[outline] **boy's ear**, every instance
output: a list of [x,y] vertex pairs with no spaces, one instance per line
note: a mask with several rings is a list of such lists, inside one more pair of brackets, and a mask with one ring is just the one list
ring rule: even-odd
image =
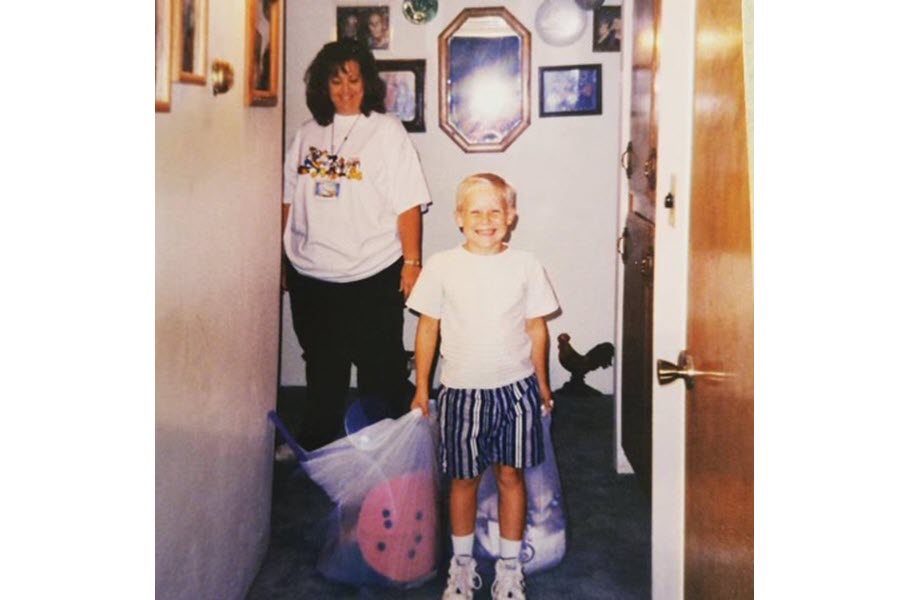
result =
[[454,214],[456,222],[458,227],[461,228],[463,227],[463,221],[461,213],[457,210]]
[[511,226],[516,219],[517,217],[517,213],[515,208],[512,208],[507,210],[507,226]]

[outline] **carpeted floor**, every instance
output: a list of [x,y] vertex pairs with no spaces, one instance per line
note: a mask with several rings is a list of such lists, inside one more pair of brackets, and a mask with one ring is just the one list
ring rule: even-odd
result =
[[[622,476],[615,473],[613,455],[613,399],[608,396],[575,396],[556,393],[552,436],[563,489],[567,521],[567,554],[556,568],[527,577],[527,593],[530,600],[650,599],[650,504],[633,475]],[[315,570],[316,560],[324,538],[325,518],[333,507],[325,493],[303,474],[293,475],[293,466],[276,463],[273,493],[272,528],[269,551],[248,595],[248,600],[305,600],[380,599],[437,600],[442,594],[446,578],[445,559],[437,577],[416,589],[357,588],[327,581]],[[279,413],[289,421],[303,399],[303,389],[285,389],[279,403]],[[489,599],[494,565],[480,561],[478,569],[485,583],[475,599]],[[450,557],[448,541],[445,545],[445,556]]]

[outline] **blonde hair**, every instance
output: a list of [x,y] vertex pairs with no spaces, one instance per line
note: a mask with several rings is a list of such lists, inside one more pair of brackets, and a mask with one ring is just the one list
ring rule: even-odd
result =
[[456,212],[460,211],[466,199],[472,191],[478,188],[488,187],[495,191],[506,204],[507,208],[514,212],[516,208],[516,191],[508,182],[498,175],[491,173],[478,173],[466,177],[458,186],[456,197]]

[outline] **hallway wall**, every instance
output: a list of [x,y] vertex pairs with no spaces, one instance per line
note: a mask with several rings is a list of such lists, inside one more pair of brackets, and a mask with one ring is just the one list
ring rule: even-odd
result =
[[213,97],[210,81],[204,86],[174,83],[171,113],[156,113],[156,598],[238,600],[245,596],[268,547],[273,441],[265,414],[276,404],[279,301],[280,176],[282,108],[252,108],[243,106],[245,3],[210,3],[209,59],[224,58],[235,67],[235,85],[229,93]]
[[[424,256],[461,243],[462,238],[452,218],[456,185],[467,175],[480,171],[494,171],[508,179],[518,192],[519,220],[510,244],[534,251],[544,264],[560,300],[563,313],[548,323],[551,337],[550,376],[554,389],[570,378],[556,358],[556,335],[568,331],[577,350],[585,352],[599,342],[614,340],[617,213],[621,62],[619,53],[593,53],[591,40],[592,14],[587,12],[588,23],[580,38],[566,47],[546,45],[535,29],[535,13],[543,0],[521,0],[503,5],[532,33],[531,125],[502,153],[465,154],[438,126],[437,81],[438,60],[437,37],[464,7],[501,5],[494,0],[473,0],[441,3],[437,16],[427,25],[412,25],[401,14],[401,0],[390,0],[389,4],[392,35],[390,50],[375,51],[376,59],[425,58],[425,133],[409,134],[419,153],[434,202],[424,220]],[[321,44],[335,39],[335,6],[347,3],[333,0],[297,0],[290,4],[286,21],[286,131],[289,138],[300,124],[311,116],[305,105],[302,76]],[[603,115],[556,118],[539,118],[538,89],[538,66],[602,63],[603,91]],[[291,328],[290,309],[286,304],[283,312],[281,384],[305,385],[305,376],[301,352]],[[613,392],[613,369],[596,370],[587,376],[586,383],[608,394]],[[405,336],[406,347],[412,350],[417,319],[407,312]]]

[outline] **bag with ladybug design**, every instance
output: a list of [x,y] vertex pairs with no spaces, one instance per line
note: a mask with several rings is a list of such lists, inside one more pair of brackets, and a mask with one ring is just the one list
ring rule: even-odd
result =
[[336,505],[329,518],[326,540],[316,567],[327,579],[359,586],[415,587],[437,575],[439,544],[439,475],[436,458],[437,427],[435,417],[424,419],[418,409],[396,419],[384,419],[355,431],[348,430],[348,435],[319,449],[301,454],[299,463],[312,480],[318,483]]

